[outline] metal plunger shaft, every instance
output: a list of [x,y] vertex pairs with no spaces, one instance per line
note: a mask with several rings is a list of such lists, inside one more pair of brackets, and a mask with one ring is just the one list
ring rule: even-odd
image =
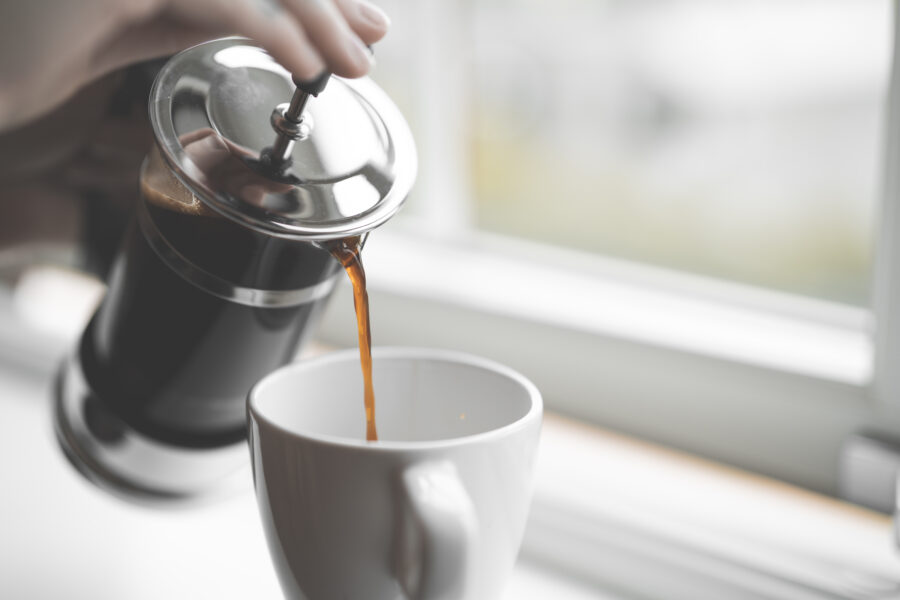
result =
[[310,96],[317,96],[326,86],[331,74],[326,72],[315,80],[308,82],[303,82],[293,79],[296,87],[290,103],[280,104],[273,110],[270,121],[277,134],[274,144],[264,151],[264,157],[272,167],[279,171],[289,167],[294,142],[305,137],[309,134],[309,127],[303,121],[303,112]]

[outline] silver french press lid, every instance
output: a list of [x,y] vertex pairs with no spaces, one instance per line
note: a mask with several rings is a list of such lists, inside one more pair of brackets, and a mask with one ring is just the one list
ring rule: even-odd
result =
[[150,96],[150,118],[162,155],[175,174],[201,201],[220,214],[271,235],[309,240],[325,240],[362,234],[384,223],[398,210],[412,187],[417,167],[413,138],[402,115],[385,93],[368,78],[350,80],[334,77],[308,94],[300,91],[289,73],[253,42],[242,38],[228,38],[200,44],[173,57],[158,74]]

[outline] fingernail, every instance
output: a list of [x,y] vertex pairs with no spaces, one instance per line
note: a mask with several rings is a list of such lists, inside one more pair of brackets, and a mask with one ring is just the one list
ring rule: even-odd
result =
[[296,49],[290,65],[293,76],[300,80],[305,81],[313,80],[326,70],[327,64],[318,52],[306,44]]
[[374,58],[372,54],[354,34],[350,34],[346,36],[347,41],[346,47],[353,61],[359,66],[367,71],[374,65]]
[[380,29],[387,29],[390,27],[391,21],[385,12],[380,8],[363,0],[358,0],[358,6],[359,12],[363,19],[373,26]]
[[307,60],[305,60],[307,71],[301,78],[305,80],[311,80],[317,78],[320,74],[326,70],[327,66],[325,62],[318,53],[313,51],[309,53]]

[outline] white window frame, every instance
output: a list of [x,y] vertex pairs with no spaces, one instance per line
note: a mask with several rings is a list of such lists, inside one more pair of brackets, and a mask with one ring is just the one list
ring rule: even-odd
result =
[[900,9],[895,1],[894,6],[894,40],[887,115],[885,153],[883,164],[884,186],[879,213],[874,280],[873,309],[875,327],[873,328],[874,352],[873,373],[870,389],[870,396],[874,403],[873,409],[876,422],[894,434],[900,431],[900,336],[900,167],[900,69]]

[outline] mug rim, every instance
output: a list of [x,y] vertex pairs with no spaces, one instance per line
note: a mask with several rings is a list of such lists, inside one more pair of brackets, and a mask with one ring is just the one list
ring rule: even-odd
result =
[[247,397],[248,428],[257,422],[288,436],[321,444],[347,448],[364,449],[368,451],[401,451],[448,448],[508,436],[526,427],[534,420],[539,420],[543,412],[543,399],[536,385],[523,375],[512,368],[487,358],[464,352],[437,348],[392,346],[372,347],[373,364],[376,358],[394,358],[434,360],[449,363],[462,364],[489,370],[509,378],[522,386],[531,401],[531,405],[525,414],[510,422],[490,430],[463,436],[434,440],[386,440],[368,441],[364,439],[345,437],[314,432],[292,430],[269,418],[258,409],[257,400],[269,384],[290,372],[313,370],[324,364],[346,361],[349,357],[359,361],[359,353],[357,348],[343,349],[287,364],[269,373],[252,386]]

